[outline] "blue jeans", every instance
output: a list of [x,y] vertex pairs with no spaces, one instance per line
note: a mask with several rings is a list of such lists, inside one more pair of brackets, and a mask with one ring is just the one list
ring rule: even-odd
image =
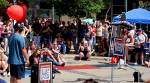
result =
[[60,49],[61,53],[65,54],[66,52],[66,44],[62,43]]
[[96,45],[96,37],[92,37],[92,45],[94,49]]
[[77,38],[73,38],[73,46],[76,53],[78,51],[77,47],[78,49],[77,42]]
[[52,58],[48,57],[47,58],[48,62],[51,62],[55,65],[60,65],[60,63],[59,62],[55,62]]

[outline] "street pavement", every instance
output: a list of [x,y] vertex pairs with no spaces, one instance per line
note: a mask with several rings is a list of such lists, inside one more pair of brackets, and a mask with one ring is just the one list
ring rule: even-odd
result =
[[[90,69],[79,69],[65,70],[61,70],[60,69],[61,73],[55,74],[55,80],[54,78],[53,83],[84,83],[82,82],[86,79],[90,79],[90,78],[94,79],[100,83],[133,83],[134,79],[133,76],[133,72],[135,72],[135,68],[138,72],[139,70],[142,74],[142,78],[145,80],[146,80],[150,79],[150,68],[148,68],[144,66],[136,65],[138,66],[133,65],[125,66],[120,67],[123,69],[117,68],[120,66],[112,65],[110,62],[108,57],[92,56],[90,61],[82,61],[80,62],[76,60],[74,60],[75,54],[66,54],[65,56],[66,62],[66,66],[77,65],[91,65],[96,66],[96,68]],[[22,83],[30,83],[30,77],[27,77],[22,80]],[[9,78],[11,77],[3,77],[1,76],[0,78],[3,79],[9,83]]]

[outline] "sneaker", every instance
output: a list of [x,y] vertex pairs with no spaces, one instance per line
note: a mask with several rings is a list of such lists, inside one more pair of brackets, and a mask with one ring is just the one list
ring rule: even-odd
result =
[[10,72],[8,72],[7,74],[8,78],[10,76]]
[[65,62],[61,64],[61,66],[65,66]]
[[58,69],[54,68],[53,67],[53,71],[52,69],[53,73],[61,73]]
[[134,64],[134,65],[138,65],[136,61]]
[[1,74],[3,75],[1,76],[5,77],[7,74],[7,72],[5,72]]
[[143,67],[145,65],[143,61],[141,64]]

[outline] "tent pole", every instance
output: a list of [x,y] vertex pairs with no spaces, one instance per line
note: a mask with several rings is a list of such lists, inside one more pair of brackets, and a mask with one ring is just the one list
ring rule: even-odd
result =
[[142,29],[142,24],[140,24],[140,29]]
[[147,25],[147,32],[148,30],[148,23]]
[[128,0],[125,0],[125,12],[129,11],[128,10]]

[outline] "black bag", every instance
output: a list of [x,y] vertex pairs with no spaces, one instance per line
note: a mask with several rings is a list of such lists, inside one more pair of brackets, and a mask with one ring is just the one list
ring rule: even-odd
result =
[[143,75],[139,72],[135,72],[133,73],[134,81],[135,82],[143,82],[145,81],[141,78],[142,76]]

